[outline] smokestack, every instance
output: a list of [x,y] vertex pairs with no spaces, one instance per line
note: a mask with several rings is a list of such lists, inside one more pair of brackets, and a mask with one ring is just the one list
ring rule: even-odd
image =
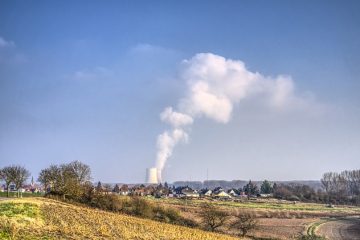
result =
[[151,184],[158,184],[158,172],[157,168],[153,167],[154,168],[147,168],[146,175],[146,183]]

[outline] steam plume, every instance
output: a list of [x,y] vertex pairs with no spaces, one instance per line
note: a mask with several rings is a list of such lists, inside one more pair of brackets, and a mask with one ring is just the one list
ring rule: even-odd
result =
[[264,76],[259,73],[250,71],[246,69],[245,64],[241,61],[232,60],[210,53],[199,53],[190,59],[183,61],[183,69],[180,75],[187,85],[187,89],[184,97],[180,99],[176,111],[171,107],[167,107],[160,115],[160,119],[164,122],[170,125],[170,129],[165,131],[157,137],[157,155],[156,166],[158,170],[158,176],[160,182],[161,180],[161,173],[168,158],[172,155],[174,147],[180,142],[187,143],[190,128],[196,118],[204,117],[212,119],[217,122],[225,124],[230,121],[234,106],[242,100],[249,97],[255,96],[264,98],[271,108],[284,108],[301,106],[307,103],[301,98],[294,95],[294,85],[291,77],[280,75],[274,78]]

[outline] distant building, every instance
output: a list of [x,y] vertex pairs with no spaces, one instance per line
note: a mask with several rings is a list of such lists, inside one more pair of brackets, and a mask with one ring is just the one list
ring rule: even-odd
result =
[[239,196],[239,195],[235,189],[230,189],[228,192],[229,195],[233,197],[235,197]]
[[12,184],[9,184],[9,191],[17,191],[16,186],[14,183],[10,183]]
[[146,171],[146,183],[151,184],[157,184],[158,182],[158,176],[159,174],[158,169],[153,167],[154,168],[147,168]]
[[199,197],[199,193],[195,190],[189,189],[183,189],[181,193],[183,197],[190,198],[197,198]]
[[206,190],[208,191],[204,192],[204,196],[209,197],[211,197],[213,192],[211,191],[213,190]]
[[119,194],[121,195],[125,195],[123,196],[129,195],[130,191],[128,185],[125,184],[121,186],[120,189]]
[[220,198],[224,199],[227,198],[231,198],[231,196],[223,190],[221,189],[222,190],[214,191],[215,192],[211,195],[216,198]]

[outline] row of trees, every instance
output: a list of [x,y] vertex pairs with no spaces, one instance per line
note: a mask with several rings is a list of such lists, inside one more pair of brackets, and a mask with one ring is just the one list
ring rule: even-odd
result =
[[261,185],[259,189],[256,183],[255,183],[250,180],[243,188],[244,193],[250,196],[251,195],[265,194],[269,194],[273,193],[274,189],[274,186],[276,189],[276,183],[273,184],[268,181],[269,180],[264,180]]
[[352,170],[350,171],[343,171],[339,173],[335,172],[328,172],[324,174],[321,180],[322,186],[326,193],[328,198],[327,200],[331,202],[335,202],[334,201],[342,203],[350,202],[355,203],[360,203],[360,170]]
[[315,191],[314,189],[307,185],[292,183],[289,184],[283,184],[275,185],[273,188],[273,195],[275,198],[293,201],[318,202],[324,202],[324,195],[322,191]]
[[0,169],[0,180],[4,181],[7,191],[7,197],[9,197],[10,185],[10,184],[14,184],[16,189],[18,190],[17,193],[19,197],[19,191],[26,181],[30,176],[30,173],[25,167],[17,165],[11,165]]
[[319,202],[323,203],[334,204],[352,204],[356,205],[360,204],[360,170],[353,170],[349,171],[344,171],[339,173],[333,172],[328,172],[324,174],[321,180],[322,188],[317,190],[307,185],[290,183],[292,184],[281,184],[273,186],[273,194],[275,198],[297,201]]

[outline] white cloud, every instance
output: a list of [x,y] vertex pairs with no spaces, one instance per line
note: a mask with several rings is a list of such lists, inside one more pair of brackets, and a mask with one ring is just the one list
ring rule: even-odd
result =
[[0,37],[0,47],[4,47],[2,48],[9,47],[14,47],[15,45],[16,44],[12,41],[6,41],[4,38]]

